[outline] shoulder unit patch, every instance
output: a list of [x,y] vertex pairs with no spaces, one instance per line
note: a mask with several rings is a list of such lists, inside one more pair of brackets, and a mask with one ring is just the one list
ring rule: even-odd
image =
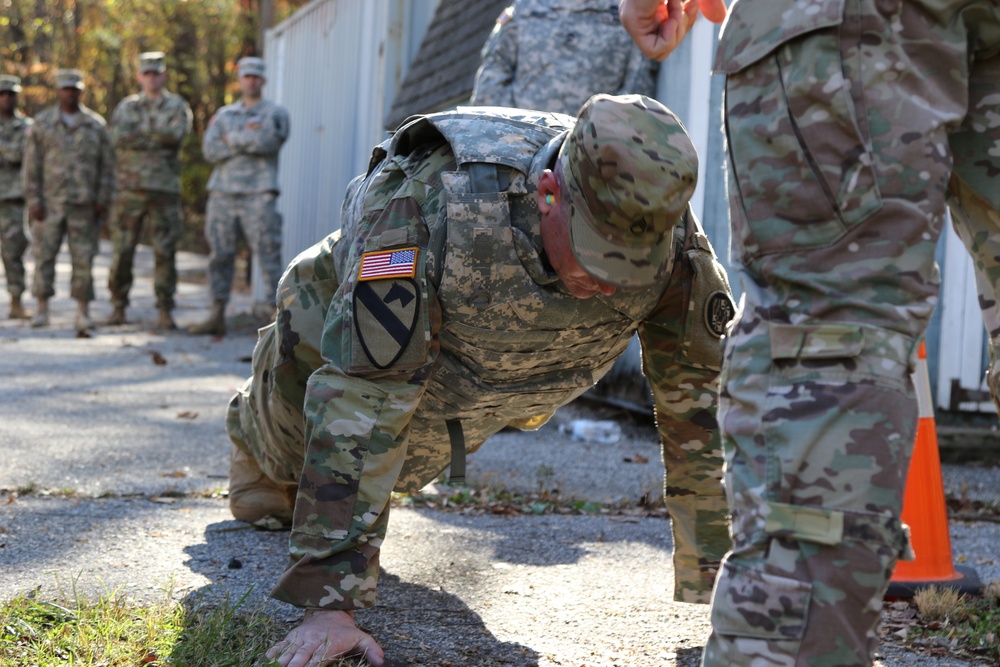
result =
[[706,327],[712,335],[721,339],[725,334],[728,323],[735,317],[736,311],[732,299],[726,292],[716,291],[709,295],[705,302],[704,316]]
[[[354,287],[353,302],[355,328],[361,346],[372,365],[378,369],[390,368],[404,353],[412,337],[419,319],[420,307],[420,289],[414,279],[383,279],[359,278],[360,282]],[[415,257],[416,249],[409,249],[410,253]],[[382,253],[369,253],[375,256]]]

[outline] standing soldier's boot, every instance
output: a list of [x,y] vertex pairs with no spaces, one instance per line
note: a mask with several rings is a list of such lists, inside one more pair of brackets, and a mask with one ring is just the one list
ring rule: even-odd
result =
[[[176,324],[172,317],[172,308],[161,304],[158,308],[158,320],[157,324],[160,329],[169,330],[176,330],[177,328]],[[223,329],[224,327],[224,321],[223,323]]]
[[114,302],[112,313],[105,324],[115,326],[125,325],[126,321],[126,307],[124,303],[120,302]]
[[197,335],[206,335],[223,336],[226,332],[225,311],[226,301],[215,301],[213,304],[211,314],[208,319],[201,323],[189,327],[187,332]]
[[34,317],[31,322],[31,326],[37,328],[49,326],[49,312],[48,301],[45,299],[39,299],[37,306],[37,310]]
[[89,302],[80,299],[77,303],[77,311],[75,319],[75,328],[78,333],[85,333],[93,328],[93,323],[90,318],[89,313]]
[[16,295],[11,295],[11,301],[9,315],[9,319],[27,319],[29,315],[22,305],[21,294]]

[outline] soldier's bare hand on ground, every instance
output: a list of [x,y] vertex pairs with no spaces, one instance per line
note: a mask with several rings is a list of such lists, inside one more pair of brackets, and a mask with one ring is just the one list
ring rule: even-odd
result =
[[32,220],[39,221],[44,221],[46,214],[46,210],[44,205],[40,204],[36,204],[29,208],[29,215]]
[[356,627],[352,613],[344,611],[308,610],[301,625],[292,630],[283,640],[267,651],[267,657],[276,661],[283,667],[301,667],[324,664],[338,658],[351,655],[364,655],[367,661],[375,667],[383,665],[384,652],[374,638]]
[[710,20],[717,23],[724,20],[726,13],[725,0],[620,0],[620,14],[621,22],[645,56],[662,61],[678,47],[694,23],[699,13],[703,14]]

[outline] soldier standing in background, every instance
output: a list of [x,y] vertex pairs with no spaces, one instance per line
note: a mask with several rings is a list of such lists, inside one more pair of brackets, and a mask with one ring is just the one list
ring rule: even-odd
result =
[[56,73],[58,103],[40,113],[29,130],[24,162],[24,190],[32,225],[33,251],[36,263],[32,291],[39,304],[31,326],[41,327],[49,324],[49,300],[55,293],[54,286],[56,258],[64,236],[68,241],[72,267],[71,295],[78,303],[74,327],[82,335],[92,328],[88,306],[94,297],[92,266],[98,247],[100,221],[108,210],[114,191],[114,151],[104,118],[79,102],[84,85],[82,71],[63,69]]
[[619,19],[617,0],[517,0],[500,15],[482,53],[483,61],[477,73],[471,104],[537,109],[575,115],[586,100],[596,93],[654,95],[657,63],[645,58],[622,27]]
[[22,91],[20,77],[0,74],[0,243],[7,286],[11,301],[8,318],[23,319],[29,317],[22,304],[22,295],[25,289],[25,272],[23,257],[28,245],[25,229],[25,214],[23,181],[21,173],[27,128],[34,122],[18,110],[18,94]]
[[192,112],[186,100],[164,88],[167,78],[165,54],[161,52],[148,52],[140,54],[138,80],[142,92],[122,99],[112,115],[111,134],[115,146],[117,191],[112,216],[113,255],[108,282],[113,308],[108,325],[125,324],[129,292],[133,283],[133,259],[144,221],[148,218],[153,226],[152,240],[155,262],[154,287],[158,310],[158,326],[164,329],[176,329],[172,314],[177,282],[175,256],[182,229],[182,214],[180,198],[180,147],[192,126]]
[[271,302],[284,266],[281,257],[281,219],[274,205],[279,192],[277,176],[279,151],[289,134],[290,126],[287,111],[276,103],[263,99],[261,93],[265,80],[265,61],[256,57],[244,57],[238,63],[239,83],[242,95],[241,100],[218,110],[211,120],[203,139],[202,147],[205,158],[215,166],[207,186],[210,192],[206,213],[206,235],[210,248],[209,277],[213,303],[211,315],[207,320],[188,329],[193,334],[224,335],[226,331],[225,310],[232,286],[238,235],[242,233],[252,252],[253,259],[259,262]]

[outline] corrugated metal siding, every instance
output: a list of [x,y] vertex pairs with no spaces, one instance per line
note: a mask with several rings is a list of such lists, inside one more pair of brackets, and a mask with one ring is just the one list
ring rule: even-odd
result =
[[340,227],[340,206],[349,181],[367,168],[372,147],[387,137],[383,126],[388,109],[436,6],[437,0],[316,0],[265,34],[265,54],[270,74],[264,94],[289,109],[292,130],[280,157],[278,209],[283,217],[283,259],[286,264],[302,251]]

